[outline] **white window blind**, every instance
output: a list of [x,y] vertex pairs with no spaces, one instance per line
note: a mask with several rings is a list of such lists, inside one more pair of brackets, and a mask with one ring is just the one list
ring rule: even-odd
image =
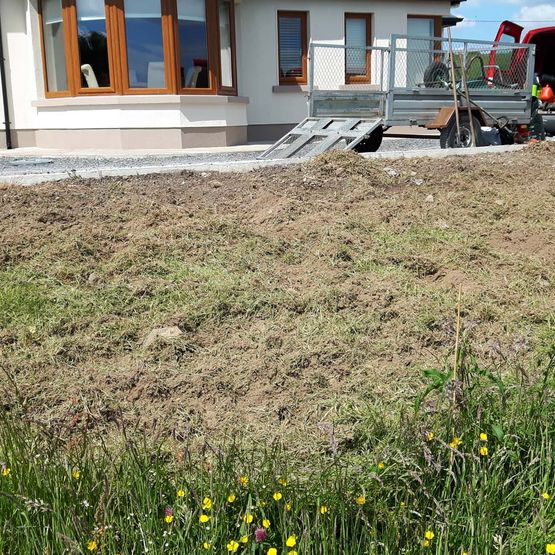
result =
[[205,0],[178,0],[177,5],[178,19],[183,20],[202,22],[206,22],[206,11]]
[[304,19],[300,16],[280,16],[279,21],[280,75],[283,77],[302,77],[303,71],[303,31],[302,27]]
[[62,7],[61,0],[45,0],[42,5],[43,11],[43,20],[45,25],[49,25],[62,22]]
[[125,0],[125,15],[126,19],[139,18],[161,18],[161,0],[131,0],[133,1]]
[[100,20],[105,19],[105,7],[104,0],[77,0],[76,4],[78,21],[96,20]]

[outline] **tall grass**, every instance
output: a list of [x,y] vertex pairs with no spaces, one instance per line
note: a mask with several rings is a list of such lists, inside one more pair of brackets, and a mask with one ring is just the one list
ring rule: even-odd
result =
[[330,430],[330,449],[316,460],[298,460],[285,446],[256,444],[249,447],[231,443],[220,449],[209,445],[193,451],[186,441],[139,438],[123,428],[118,440],[107,445],[86,419],[46,426],[33,423],[13,413],[3,414],[0,432],[0,552],[5,554],[116,553],[192,554],[233,552],[255,554],[401,554],[484,555],[496,553],[528,555],[547,553],[555,542],[555,432],[554,353],[520,380],[504,380],[480,368],[462,344],[456,380],[449,368],[426,371],[429,385],[416,404],[395,416],[372,409],[352,422],[354,433],[349,444],[337,445]]

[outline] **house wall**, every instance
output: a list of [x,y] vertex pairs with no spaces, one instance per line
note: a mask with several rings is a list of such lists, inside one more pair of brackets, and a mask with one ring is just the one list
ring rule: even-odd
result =
[[0,14],[3,28],[10,110],[15,146],[31,146],[73,148],[173,148],[238,144],[251,140],[271,140],[279,136],[307,115],[306,92],[294,87],[278,87],[277,10],[303,10],[309,12],[309,36],[315,41],[342,43],[344,39],[344,13],[349,12],[368,12],[374,14],[373,23],[374,45],[385,45],[392,33],[406,33],[408,14],[449,15],[450,0],[236,0],[237,51],[239,97],[154,95],[136,96],[107,96],[45,99],[43,73],[37,10],[37,0],[0,0]]

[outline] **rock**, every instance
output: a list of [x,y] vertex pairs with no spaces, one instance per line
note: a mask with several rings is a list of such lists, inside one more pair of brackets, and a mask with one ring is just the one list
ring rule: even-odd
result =
[[420,186],[424,184],[424,180],[420,179],[413,179],[413,183],[418,186]]
[[176,339],[182,336],[184,334],[179,327],[175,326],[170,327],[158,328],[152,330],[148,335],[141,346],[146,349],[152,345],[159,340],[165,341],[170,340]]
[[433,203],[434,201],[434,196],[430,194],[426,197],[425,202],[429,203]]
[[91,285],[98,283],[99,279],[100,279],[98,275],[93,272],[88,276],[88,283]]
[[396,170],[390,167],[385,167],[384,170],[389,176],[394,177],[398,176],[399,174]]

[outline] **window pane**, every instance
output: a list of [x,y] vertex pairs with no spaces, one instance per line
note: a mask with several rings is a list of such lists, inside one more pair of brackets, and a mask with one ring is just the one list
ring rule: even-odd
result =
[[232,54],[231,23],[231,11],[229,1],[225,0],[219,0],[219,22],[220,44],[221,81],[221,85],[225,87],[233,87]]
[[346,71],[348,75],[367,75],[367,54],[366,50],[367,44],[367,20],[362,18],[348,18],[346,21],[346,46],[353,49],[347,48],[346,55]]
[[110,87],[110,81],[105,9],[103,0],[76,0],[78,31],[78,40],[81,75],[81,86],[85,88]]
[[280,66],[280,76],[283,78],[295,78],[303,76],[303,32],[302,28],[303,20],[301,16],[279,16],[279,42],[280,52],[279,56]]
[[205,0],[178,0],[177,5],[180,54],[180,65],[181,87],[186,88],[210,88],[210,82],[208,60],[208,47]]
[[[433,41],[415,38],[409,38],[407,42],[407,87],[415,87],[424,83],[424,75],[427,68],[433,61]],[[408,18],[408,33],[409,37],[434,37],[434,20],[430,18]]]
[[46,65],[48,91],[52,92],[68,90],[67,74],[65,56],[64,33],[61,0],[43,0],[42,7],[43,28],[44,42],[44,53]]
[[161,6],[160,0],[125,0],[125,16],[127,49],[129,76],[129,84],[131,88],[151,88],[166,89]]

